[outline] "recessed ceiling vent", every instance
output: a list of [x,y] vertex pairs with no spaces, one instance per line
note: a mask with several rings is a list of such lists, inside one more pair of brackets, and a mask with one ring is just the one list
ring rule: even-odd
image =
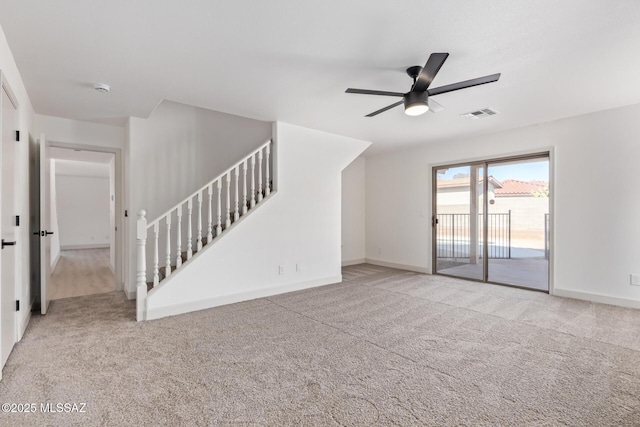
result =
[[461,116],[475,120],[484,118],[498,114],[499,113],[495,110],[490,108],[486,108],[482,109],[463,114]]

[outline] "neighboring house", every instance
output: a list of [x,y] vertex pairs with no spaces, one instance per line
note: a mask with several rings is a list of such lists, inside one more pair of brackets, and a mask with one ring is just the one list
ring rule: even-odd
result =
[[[464,176],[462,177],[456,177],[449,179],[437,179],[438,209],[438,213],[469,213],[469,207],[471,202],[470,187],[470,176]],[[500,189],[502,184],[490,175],[488,185],[489,204],[495,198],[496,190]],[[478,205],[482,206],[483,200],[482,196],[484,185],[484,179],[480,178],[476,183],[477,188],[476,193],[478,196]]]

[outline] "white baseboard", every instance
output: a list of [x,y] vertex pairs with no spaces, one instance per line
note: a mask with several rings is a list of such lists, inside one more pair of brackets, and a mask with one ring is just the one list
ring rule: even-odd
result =
[[630,308],[640,308],[640,301],[594,293],[572,290],[555,288],[552,295],[563,297],[571,298],[593,302],[606,304]]
[[374,259],[366,258],[365,262],[369,264],[405,270],[426,274],[430,274],[429,269],[424,267],[415,266],[395,263],[379,260]]
[[128,300],[134,300],[136,299],[137,289],[132,291],[125,289],[123,291]]
[[344,266],[348,266],[362,264],[366,262],[366,259],[362,258],[363,259],[345,260],[344,262],[343,260],[341,265]]
[[228,295],[223,295],[208,299],[177,304],[169,306],[155,307],[148,307],[154,298],[151,294],[147,299],[147,305],[146,320],[152,320],[161,318],[215,307],[245,301],[286,293],[315,287],[338,283],[342,282],[342,276],[338,275],[291,284],[266,288],[262,288]]
[[111,244],[108,243],[104,244],[98,244],[76,245],[69,245],[61,246],[60,249],[63,250],[71,250],[92,249],[98,249],[109,248]]
[[30,304],[27,308],[26,314],[22,317],[19,327],[17,341],[20,341],[24,335],[25,332],[31,318],[31,311],[32,307]]

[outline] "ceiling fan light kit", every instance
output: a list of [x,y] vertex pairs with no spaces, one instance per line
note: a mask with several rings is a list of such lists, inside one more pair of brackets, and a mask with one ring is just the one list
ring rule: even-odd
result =
[[410,92],[404,96],[404,100],[405,114],[412,116],[417,116],[426,113],[429,109],[426,92]]
[[[429,97],[471,87],[498,81],[500,77],[500,73],[455,83],[433,89],[429,89],[430,85],[449,55],[448,53],[432,53],[424,67],[416,66],[409,67],[406,71],[409,76],[413,79],[413,84],[410,91],[406,93],[361,89],[348,88],[345,93],[350,93],[385,96],[402,97],[404,99],[367,115],[365,117],[372,117],[402,104],[404,104],[405,114],[412,116],[417,116],[425,113],[430,110],[429,105]],[[432,112],[440,111],[443,108],[436,103],[433,105],[438,105],[439,109],[430,108]]]

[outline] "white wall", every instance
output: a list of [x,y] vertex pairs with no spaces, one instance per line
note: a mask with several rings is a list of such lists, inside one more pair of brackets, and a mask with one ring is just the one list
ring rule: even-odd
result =
[[342,219],[341,223],[342,229],[342,265],[351,265],[364,262],[365,256],[365,225],[366,159],[363,157],[358,157],[348,166],[342,171]]
[[18,102],[19,126],[23,143],[17,144],[16,157],[16,190],[17,198],[16,203],[17,213],[22,219],[18,232],[17,239],[18,244],[15,270],[16,274],[16,298],[20,300],[22,309],[16,314],[20,339],[26,327],[30,314],[30,306],[31,298],[29,286],[30,271],[29,260],[30,235],[29,230],[29,152],[28,135],[33,130],[34,112],[30,100],[5,36],[0,27],[0,71],[10,87]]
[[[150,319],[154,318],[287,291],[341,281],[340,233],[341,211],[341,171],[371,143],[281,123],[276,123],[276,143],[278,184],[277,192],[199,256],[191,261],[189,266],[171,278],[169,282],[151,291],[147,300]],[[279,266],[283,266],[283,274],[279,274]]]
[[50,159],[50,175],[49,179],[50,191],[50,231],[54,232],[50,237],[50,251],[51,271],[53,272],[59,259],[60,253],[60,233],[58,221],[57,204],[56,166],[56,159]]
[[56,180],[57,207],[61,250],[73,249],[107,247],[110,245],[110,226],[109,179],[101,177],[89,177],[57,175]]
[[130,184],[128,206],[130,216],[127,224],[129,239],[129,254],[127,258],[130,262],[127,276],[129,280],[127,286],[129,297],[135,297],[135,227],[136,213],[141,209],[146,210],[148,219],[153,220],[180,201],[207,183],[269,139],[272,133],[271,123],[254,120],[172,102],[163,101],[147,119],[130,118],[128,124],[127,146],[125,152],[125,163]]
[[42,133],[44,133],[48,141],[98,146],[99,147],[124,148],[125,139],[125,128],[120,126],[107,125],[49,116],[36,114],[34,125],[36,138]]
[[553,222],[555,237],[552,278],[556,294],[640,307],[640,287],[630,286],[630,273],[640,273],[640,222],[638,218],[640,199],[637,195],[640,179],[636,171],[640,152],[640,104],[485,136],[449,142],[401,152],[367,158],[367,189],[366,258],[408,266],[418,270],[431,271],[431,166],[477,159],[497,157],[529,151],[543,151],[553,146],[552,173],[555,177],[555,185],[551,190],[556,213]]

